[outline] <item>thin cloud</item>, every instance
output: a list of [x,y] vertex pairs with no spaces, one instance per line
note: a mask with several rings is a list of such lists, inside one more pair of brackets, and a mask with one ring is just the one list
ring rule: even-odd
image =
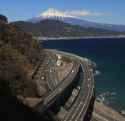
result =
[[49,16],[57,16],[70,17],[74,17],[78,18],[86,16],[103,16],[108,15],[108,14],[100,12],[93,12],[86,10],[71,10],[61,11],[54,8],[49,8],[48,10],[40,14],[40,16],[46,16],[44,17]]
[[93,12],[86,10],[74,10],[72,11],[65,11],[65,14],[76,17],[80,17],[89,16],[104,16],[109,14],[98,12]]

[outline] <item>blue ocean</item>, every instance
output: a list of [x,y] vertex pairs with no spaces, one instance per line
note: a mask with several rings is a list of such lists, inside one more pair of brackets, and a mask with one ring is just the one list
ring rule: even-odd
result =
[[113,94],[115,94],[109,98],[106,99],[109,100],[109,104],[113,107],[119,110],[125,110],[125,38],[112,38],[108,39],[101,38],[103,39],[88,39],[68,40],[57,40],[47,41],[43,42],[43,47],[47,48],[51,48],[71,52],[90,59],[96,63],[97,65],[97,70],[100,71],[100,75],[96,76],[95,79],[96,89],[96,93],[97,95],[102,93],[109,92]]

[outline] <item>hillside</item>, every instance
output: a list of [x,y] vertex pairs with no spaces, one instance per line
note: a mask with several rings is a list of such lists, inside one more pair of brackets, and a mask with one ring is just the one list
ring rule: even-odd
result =
[[[16,95],[22,94],[23,96],[30,95],[35,95],[34,85],[29,76],[28,76],[32,71],[35,67],[40,59],[39,53],[42,52],[40,47],[37,41],[33,39],[31,35],[21,31],[20,30],[19,28],[15,26],[8,23],[6,17],[1,15],[0,18],[0,89],[2,94],[9,93],[11,92],[11,94]],[[32,89],[30,88],[31,86],[32,88]]]
[[34,35],[35,36],[52,37],[76,37],[93,36],[101,36],[118,35],[125,34],[125,33],[121,32],[110,31],[108,30],[102,29],[90,28],[86,28],[79,26],[75,25],[71,25],[58,20],[50,19],[47,19],[43,20],[39,22],[35,23],[23,21],[18,21],[11,24],[13,24],[17,26],[23,30],[23,31],[28,32]]

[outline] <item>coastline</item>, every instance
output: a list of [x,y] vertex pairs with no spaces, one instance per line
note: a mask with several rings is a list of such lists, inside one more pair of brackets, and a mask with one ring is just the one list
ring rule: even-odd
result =
[[118,36],[91,36],[77,37],[35,37],[34,35],[34,39],[37,39],[39,41],[43,41],[56,40],[72,40],[85,39],[100,39],[103,38],[101,39],[105,38],[104,39],[108,38],[106,39],[111,38],[119,38],[117,39],[121,38],[125,38],[125,35],[120,35]]
[[[102,41],[100,41],[104,39],[94,39],[88,41],[88,39],[82,40],[83,39],[76,41],[78,40],[72,40],[64,41],[66,40],[57,41],[59,40],[51,41],[43,41],[43,45],[44,47],[53,49],[62,50],[75,53],[79,55],[84,57],[85,56],[98,63],[98,70],[100,70],[102,74],[99,76],[95,78],[97,78],[96,89],[98,89],[98,92],[103,93],[107,91],[114,92],[118,93],[116,94],[118,95],[114,96],[115,99],[113,100],[109,100],[111,101],[111,105],[113,105],[113,108],[115,103],[115,109],[118,109],[118,111],[124,110],[125,108],[125,102],[124,104],[125,98],[121,95],[124,95],[124,81],[121,80],[124,80],[124,76],[125,65],[123,65],[125,57],[123,56],[124,52],[125,39],[123,38],[120,39],[105,39]],[[122,65],[122,68],[120,68],[120,65]],[[107,81],[108,85],[105,84]],[[119,78],[119,82],[118,80]],[[106,40],[108,41],[105,41]]]

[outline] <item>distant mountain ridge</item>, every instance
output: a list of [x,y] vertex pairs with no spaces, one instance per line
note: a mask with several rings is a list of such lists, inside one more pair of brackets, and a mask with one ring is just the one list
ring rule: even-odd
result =
[[93,36],[109,36],[116,35],[114,36],[121,35],[125,35],[125,33],[121,32],[111,31],[103,29],[99,29],[90,27],[89,28],[83,27],[77,25],[73,25],[66,23],[63,22],[63,21],[52,19],[45,19],[39,22],[35,23],[24,21],[18,21],[10,24],[13,24],[17,26],[22,30],[26,32],[28,32],[34,35],[34,36],[49,37],[76,37]]
[[63,12],[56,9],[51,8],[46,11],[40,14],[40,16],[32,18],[28,20],[29,22],[36,23],[46,19],[50,19],[64,21],[62,22],[74,25],[77,25],[88,28],[90,27],[91,28],[95,28],[108,30],[121,32],[125,32],[125,25],[121,25],[107,24],[98,23],[85,20],[83,20],[77,17],[71,15],[67,15],[69,14]]

